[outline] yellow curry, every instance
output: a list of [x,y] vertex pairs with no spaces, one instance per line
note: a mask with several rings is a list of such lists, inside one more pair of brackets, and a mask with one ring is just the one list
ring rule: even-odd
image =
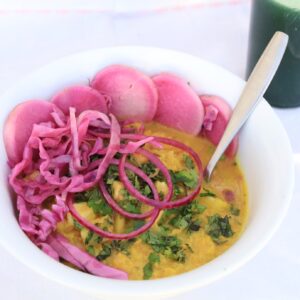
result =
[[[224,156],[218,164],[209,183],[203,181],[201,192],[191,203],[182,207],[161,211],[160,215],[153,226],[145,233],[133,239],[120,241],[101,238],[78,223],[68,214],[65,220],[58,224],[57,231],[64,236],[73,244],[85,250],[107,265],[123,270],[128,273],[129,279],[135,280],[160,278],[179,274],[196,268],[212,260],[228,249],[240,236],[244,228],[247,218],[247,190],[243,175],[235,159],[230,159]],[[119,233],[130,231],[142,225],[142,220],[130,220],[114,213],[101,197],[99,190],[94,189],[77,196],[75,206],[82,216],[98,226]],[[193,183],[193,176],[197,176],[191,159],[186,156],[182,150],[165,145],[162,149],[146,145],[147,149],[156,154],[178,180],[174,187],[174,192],[178,197],[188,192]],[[168,137],[184,143],[192,148],[199,156],[204,167],[214,151],[214,146],[207,140],[199,136],[192,136],[156,123],[146,124],[145,135]],[[108,178],[112,196],[123,208],[133,213],[144,212],[150,208],[131,197],[116,176]],[[131,162],[148,170],[162,198],[168,191],[168,186],[142,155],[131,155]],[[144,193],[151,193],[144,186]],[[110,170],[111,174],[117,170]]]

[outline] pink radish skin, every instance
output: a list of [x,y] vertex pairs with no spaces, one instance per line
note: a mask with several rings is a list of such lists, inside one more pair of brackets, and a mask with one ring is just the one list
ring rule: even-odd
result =
[[73,86],[63,90],[52,97],[51,101],[56,105],[67,115],[69,114],[69,108],[73,106],[76,110],[76,115],[78,115],[82,112],[86,110],[96,110],[104,113],[108,113],[105,97],[96,90],[88,86]]
[[31,134],[32,130],[34,124],[42,122],[46,122],[52,120],[50,113],[54,111],[53,110],[54,105],[50,102],[42,100],[29,100],[18,105],[11,111],[6,120],[3,133],[4,137],[4,142],[9,162],[12,164],[15,164],[22,160],[24,148]]
[[[201,95],[200,98],[204,106],[205,110],[205,114],[202,132],[202,134],[210,140],[214,145],[218,144],[224,132],[232,113],[232,110],[228,103],[223,99],[217,96]],[[238,148],[238,136],[236,136],[230,144],[225,152],[226,155],[231,158],[235,156]],[[217,112],[216,117],[211,119],[208,115],[212,108],[215,108]]]
[[158,105],[155,120],[163,124],[180,130],[190,134],[196,135],[200,132],[204,117],[204,109],[202,104],[194,90],[182,79],[174,75],[166,73],[162,73],[152,78],[158,91]]
[[97,89],[100,93],[111,97],[112,102],[110,108],[112,113],[116,116],[118,120],[151,121],[155,114],[157,106],[157,91],[150,77],[130,67],[119,65],[112,65],[102,70],[96,75],[91,84],[93,88]]

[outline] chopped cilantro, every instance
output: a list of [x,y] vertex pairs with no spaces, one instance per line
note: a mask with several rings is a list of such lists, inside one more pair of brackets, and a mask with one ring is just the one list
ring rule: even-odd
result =
[[187,242],[185,245],[190,252],[193,253],[194,253],[193,249],[191,247]]
[[88,200],[87,203],[90,208],[92,208],[95,214],[99,214],[104,216],[113,214],[112,213],[112,208],[108,205],[106,201],[100,193],[98,188],[93,188],[85,192],[85,194]]
[[117,240],[112,240],[111,243],[106,243],[102,244],[102,249],[99,253],[96,258],[101,261],[105,260],[105,259],[111,255],[113,251],[121,252],[126,255],[130,255],[129,249],[128,249],[130,245],[134,242],[135,242],[135,239],[131,239],[129,240],[123,240],[125,241]]
[[138,229],[144,225],[145,225],[145,221],[143,220],[134,220],[133,229],[133,230],[137,230]]
[[87,237],[86,237],[84,242],[86,245],[89,244],[89,243],[93,237],[94,233],[93,231],[89,231]]
[[173,171],[170,172],[173,184],[182,183],[188,188],[193,189],[196,187],[199,181],[199,177],[197,171],[194,169],[190,169],[192,170],[183,170],[175,172]]
[[134,173],[131,171],[127,171],[127,175],[129,179],[135,188],[141,192],[144,196],[147,196],[152,197],[152,192],[149,186],[140,178]]
[[87,200],[87,199],[84,192],[80,192],[82,193],[75,193],[74,197],[74,201],[75,203],[79,203],[86,202]]
[[205,228],[207,233],[212,239],[216,244],[220,244],[224,242],[226,242],[220,238],[225,237],[227,238],[230,237],[234,234],[231,228],[231,227],[228,216],[222,217],[220,215],[216,214],[215,215],[209,216],[208,217],[208,223]]
[[184,187],[179,184],[173,184],[173,197],[171,198],[176,199],[177,199],[183,196],[186,196],[186,191]]
[[200,193],[200,197],[216,197],[216,194],[215,194],[209,190],[205,188],[203,188],[204,192]]
[[194,231],[198,231],[200,228],[200,221],[195,219],[196,216],[204,212],[206,208],[205,206],[199,203],[199,199],[195,199],[190,203],[184,206],[172,209],[166,210],[163,213],[158,223],[159,226],[169,224],[176,228],[186,229],[190,233]]
[[183,158],[184,162],[186,167],[189,169],[194,169],[195,167],[195,165],[193,159],[189,156],[185,154],[184,153]]
[[147,232],[141,235],[141,240],[149,245],[150,245],[155,252],[160,253],[169,258],[176,261],[180,262],[184,262],[185,260],[185,254],[183,249],[181,246],[181,242],[176,236],[168,235],[165,234],[161,232],[156,233],[152,231],[147,231]]
[[94,154],[90,156],[90,162],[96,161],[97,160],[101,158],[102,157],[98,154]]
[[239,216],[240,212],[240,209],[236,208],[235,206],[231,205],[230,208],[230,213],[235,216]]
[[154,263],[160,262],[160,258],[158,254],[154,252],[150,253],[150,254],[148,258],[149,262]]
[[95,255],[95,251],[93,246],[91,245],[90,244],[87,248],[87,252],[92,255],[94,256]]
[[120,201],[119,202],[120,206],[128,212],[133,213],[141,213],[141,202],[132,197],[127,190],[123,189],[122,192],[123,197],[124,199]]
[[143,270],[144,276],[143,274],[143,279],[146,280],[151,278],[153,273],[153,263],[152,265],[149,261],[144,267]]
[[149,186],[147,185],[146,185],[143,190],[142,193],[143,195],[148,196],[151,194],[151,190]]
[[124,254],[128,256],[130,254],[128,249],[130,245],[131,243],[132,245],[133,240],[123,240],[125,241],[117,240],[113,240],[111,244],[112,248],[113,249]]
[[186,216],[177,215],[169,221],[169,225],[170,224],[175,227],[177,228],[186,229],[189,225],[189,223],[186,217]]
[[154,252],[151,252],[148,257],[148,261],[146,265],[145,265],[143,269],[144,275],[143,279],[144,278],[146,280],[151,278],[153,273],[153,267],[155,263],[159,263],[160,262],[160,258],[158,254]]
[[161,172],[153,163],[148,161],[148,162],[141,164],[141,168],[143,172],[147,175],[154,181],[165,181],[165,179]]
[[101,261],[105,260],[105,259],[111,255],[112,251],[112,247],[111,245],[107,243],[102,245],[102,249],[99,253],[96,258]]
[[130,225],[128,226],[127,227],[125,231],[127,233],[134,231],[138,229],[144,225],[145,223],[145,221],[143,220],[132,220]]
[[110,165],[107,171],[104,176],[105,183],[108,185],[112,185],[115,180],[118,180],[119,176],[119,174],[118,167],[115,165]]
[[199,231],[199,230],[201,226],[200,225],[200,221],[198,220],[194,220],[196,221],[192,221],[188,226],[188,231],[190,232],[195,231],[193,232],[198,231]]
[[73,219],[73,224],[75,228],[75,229],[80,230],[84,229],[83,228],[83,227],[77,220]]
[[165,196],[163,192],[161,191],[160,190],[159,195],[160,200],[163,200]]

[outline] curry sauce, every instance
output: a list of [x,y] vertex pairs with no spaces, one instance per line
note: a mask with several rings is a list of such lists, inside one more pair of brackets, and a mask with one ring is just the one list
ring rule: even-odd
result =
[[[200,193],[191,203],[182,207],[166,210],[162,210],[154,225],[145,233],[131,240],[113,241],[103,238],[84,228],[68,214],[65,220],[57,225],[57,232],[63,235],[73,244],[87,251],[105,264],[126,271],[131,280],[152,279],[166,277],[192,270],[212,260],[224,252],[239,238],[246,224],[248,211],[247,200],[247,191],[244,177],[236,160],[224,156],[219,162],[213,174],[209,183],[203,181]],[[103,200],[98,189],[94,189],[78,196],[74,205],[82,216],[103,229],[119,233],[131,231],[142,225],[142,220],[129,220],[113,212]],[[154,153],[169,169],[174,180],[174,197],[180,198],[192,189],[194,182],[198,177],[193,161],[180,149],[169,146],[159,148],[147,145],[147,149]],[[205,167],[215,148],[208,140],[200,136],[193,136],[153,122],[145,125],[145,135],[167,137],[182,142],[193,149],[199,156]],[[108,170],[107,179],[108,189],[115,200],[125,209],[134,213],[139,213],[147,211],[152,208],[140,203],[128,194],[117,177],[116,170]],[[130,161],[148,172],[162,198],[168,192],[168,188],[162,177],[148,162],[146,158],[140,155],[131,155]],[[151,190],[147,186],[137,182],[143,193],[151,195]]]

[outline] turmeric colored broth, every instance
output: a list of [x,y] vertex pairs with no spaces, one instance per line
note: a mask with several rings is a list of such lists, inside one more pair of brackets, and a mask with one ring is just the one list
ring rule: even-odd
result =
[[[69,241],[93,255],[108,265],[126,271],[132,280],[161,278],[178,274],[194,269],[212,260],[228,249],[240,236],[246,223],[248,210],[247,203],[247,190],[243,175],[235,159],[224,157],[219,161],[209,183],[203,182],[201,192],[195,200],[201,212],[193,214],[193,223],[186,227],[186,221],[182,221],[180,213],[175,227],[170,221],[175,215],[163,216],[165,211],[161,211],[160,216],[150,230],[151,234],[172,236],[176,245],[166,249],[161,250],[160,246],[156,247],[146,242],[141,236],[129,241],[114,242],[112,247],[112,241],[98,237],[87,230],[74,221],[69,213],[64,222],[59,223],[57,231],[66,237]],[[208,141],[202,137],[189,135],[156,123],[148,123],[144,134],[150,135],[168,137],[184,143],[194,149],[201,159],[203,166],[206,165],[214,150],[214,146]],[[76,208],[82,216],[101,227],[117,232],[124,232],[132,227],[133,222],[113,213],[105,216],[94,212],[87,202],[75,203]],[[156,154],[167,167],[175,173],[186,168],[183,152],[176,148],[165,146],[161,149],[147,146],[149,150]],[[231,232],[228,237],[213,238],[215,224],[208,224],[216,215],[223,221],[229,221]],[[123,187],[119,180],[112,183],[112,194],[116,201],[122,201],[124,196]],[[158,180],[154,183],[161,194],[166,194],[168,190],[166,184]],[[134,160],[139,164],[147,162],[144,157],[135,155]],[[152,252],[156,260],[149,262],[149,256]],[[141,211],[147,211],[148,207],[142,204]]]

